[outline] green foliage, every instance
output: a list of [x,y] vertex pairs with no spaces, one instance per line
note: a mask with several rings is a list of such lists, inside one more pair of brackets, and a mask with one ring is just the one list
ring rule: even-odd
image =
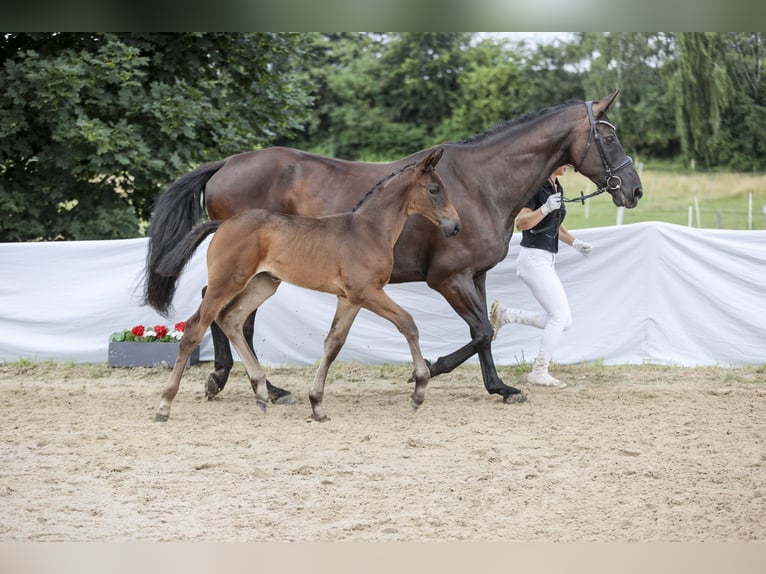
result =
[[577,33],[571,41],[539,45],[463,33],[219,33],[5,34],[0,39],[0,242],[45,239],[100,239],[140,236],[161,188],[200,163],[268,145],[286,145],[350,160],[388,161],[441,142],[462,140],[520,115],[572,99],[599,99],[618,86],[622,92],[608,115],[617,126],[622,143],[637,163],[670,162],[684,169],[766,171],[766,74],[766,32],[668,33]]
[[676,114],[684,155],[691,161],[699,161],[705,168],[714,165],[717,152],[715,144],[721,123],[723,113],[732,95],[733,87],[724,63],[725,46],[723,40],[723,34],[712,32],[683,32],[677,34],[680,51],[678,60],[679,64],[675,82],[677,110]]
[[310,102],[305,87],[290,71],[295,60],[300,58],[308,37],[295,34],[228,34],[194,33],[172,34],[139,33],[135,34],[8,34],[0,38],[0,214],[0,241],[109,238],[138,236],[140,221],[147,219],[160,188],[200,162],[265,145],[300,125]]

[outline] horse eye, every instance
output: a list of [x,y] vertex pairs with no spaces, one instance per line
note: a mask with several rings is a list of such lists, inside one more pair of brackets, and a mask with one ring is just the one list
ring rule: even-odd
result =
[[428,186],[428,191],[430,195],[436,195],[440,193],[440,188],[438,185],[432,184]]
[[608,136],[607,135],[606,142],[608,144],[614,144],[616,140],[616,136],[612,135]]

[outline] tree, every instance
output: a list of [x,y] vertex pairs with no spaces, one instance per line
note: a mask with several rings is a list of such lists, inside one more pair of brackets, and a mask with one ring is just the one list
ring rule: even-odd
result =
[[717,162],[732,169],[744,171],[766,171],[766,142],[762,136],[766,131],[766,79],[763,72],[766,50],[766,33],[760,32],[751,33],[731,32],[724,35],[726,46],[726,60],[725,65],[734,88],[732,97],[722,116],[720,130],[715,142],[717,155]]
[[678,140],[674,119],[675,111],[672,94],[666,87],[675,70],[675,39],[672,33],[586,33],[578,34],[581,82],[589,99],[601,97],[615,88],[621,88],[620,96],[610,111],[610,117],[618,126],[621,139],[630,143],[630,149],[642,155],[661,156],[677,152]]
[[676,123],[681,137],[682,149],[685,158],[691,162],[700,162],[705,168],[716,164],[716,142],[724,111],[729,103],[733,93],[733,87],[726,68],[726,46],[723,33],[714,32],[682,32],[677,34],[679,49],[678,59],[679,65],[673,84],[676,101]]
[[406,32],[393,35],[380,58],[381,89],[378,95],[378,103],[389,110],[393,120],[400,122],[421,125],[429,135],[442,121],[450,116],[454,108],[459,76],[464,68],[471,34],[462,33]]
[[306,86],[291,73],[293,61],[302,57],[308,37],[295,34],[142,33],[134,34],[5,34],[0,40],[0,241],[108,238],[138,236],[140,221],[149,218],[154,200],[163,186],[198,163],[268,144],[271,140],[301,125],[310,103]]

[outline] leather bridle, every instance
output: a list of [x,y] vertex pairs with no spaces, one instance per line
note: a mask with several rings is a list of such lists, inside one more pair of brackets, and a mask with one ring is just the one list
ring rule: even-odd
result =
[[616,133],[616,127],[608,121],[595,119],[592,109],[593,105],[593,101],[584,102],[585,104],[590,124],[589,135],[579,165],[574,165],[576,171],[580,171],[579,167],[582,165],[585,160],[593,142],[595,142],[600,157],[606,174],[605,184],[597,188],[595,192],[584,196],[582,191],[580,197],[571,199],[564,198],[563,201],[569,202],[580,201],[584,204],[585,199],[593,197],[607,191],[612,192],[621,188],[622,184],[621,178],[616,174],[620,171],[632,165],[633,161],[631,157],[626,154],[625,158],[620,164],[614,167],[610,165],[603,146],[602,137],[597,128],[598,124],[603,124],[609,127]]

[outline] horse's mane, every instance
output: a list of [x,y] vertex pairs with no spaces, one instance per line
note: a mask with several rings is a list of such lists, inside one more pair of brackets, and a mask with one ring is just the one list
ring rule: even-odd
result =
[[365,194],[351,211],[354,212],[358,210],[361,206],[361,205],[367,201],[369,197],[382,188],[391,180],[404,171],[414,166],[416,162],[413,162],[390,174],[384,177],[369,190]]
[[567,101],[555,107],[547,107],[521,115],[506,121],[499,122],[484,132],[453,143],[460,143],[467,144],[480,142],[490,137],[499,132],[504,131],[510,127],[530,122],[540,117],[548,115],[577,104],[583,104],[583,102],[578,100],[567,100]]

